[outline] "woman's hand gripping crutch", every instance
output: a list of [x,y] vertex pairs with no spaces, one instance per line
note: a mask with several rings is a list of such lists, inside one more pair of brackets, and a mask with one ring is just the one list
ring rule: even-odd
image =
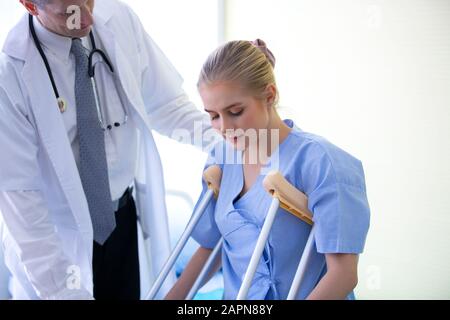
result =
[[164,265],[153,285],[146,297],[146,300],[153,300],[160,289],[166,278],[184,247],[189,239],[194,229],[210,202],[213,196],[217,198],[219,193],[222,172],[219,166],[211,166],[204,171],[203,178],[208,187],[208,189],[188,223],[182,235],[176,245],[173,251]]
[[[246,299],[255,273],[260,260],[277,212],[280,207],[284,209],[307,223],[313,225],[312,214],[308,208],[306,195],[293,186],[278,172],[271,172],[266,177],[263,182],[266,191],[272,195],[273,199],[255,248],[238,294],[237,300],[244,300]],[[314,234],[314,227],[311,231],[301,259],[297,273],[292,284],[288,299],[295,299],[307,262],[311,250],[313,246]]]

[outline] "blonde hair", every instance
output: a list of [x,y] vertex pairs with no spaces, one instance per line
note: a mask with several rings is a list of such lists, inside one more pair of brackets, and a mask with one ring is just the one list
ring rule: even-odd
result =
[[[230,82],[237,83],[246,90],[248,90],[256,99],[263,99],[267,86],[272,84],[276,86],[276,81],[274,73],[275,59],[272,53],[267,48],[263,41],[258,39],[256,42],[244,41],[231,41],[226,43],[215,50],[208,58],[203,66],[199,77],[198,86],[199,88],[202,84],[209,85],[219,82]],[[273,106],[278,103],[278,89]]]

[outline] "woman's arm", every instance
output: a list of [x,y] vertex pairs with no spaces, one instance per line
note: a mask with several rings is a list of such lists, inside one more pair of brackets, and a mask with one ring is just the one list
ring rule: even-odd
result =
[[[211,249],[200,247],[195,253],[190,260],[188,264],[180,277],[173,287],[165,297],[166,300],[181,300],[185,299],[200,273],[208,258],[212,251]],[[220,259],[217,259],[207,277],[204,281],[206,283],[216,272],[220,265]]]
[[357,285],[358,279],[357,273],[358,255],[352,254],[326,254],[327,272],[315,288],[307,298],[309,300],[336,300],[345,299]]

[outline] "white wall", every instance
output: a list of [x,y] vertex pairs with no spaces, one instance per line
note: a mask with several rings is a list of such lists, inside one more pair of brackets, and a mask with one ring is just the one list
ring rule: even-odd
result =
[[362,160],[365,168],[372,219],[365,252],[360,259],[360,279],[357,291],[359,298],[383,299],[450,298],[450,145],[448,141],[450,132],[450,1],[442,0],[251,0],[243,1],[227,0],[227,39],[251,39],[260,38],[265,39],[279,61],[276,69],[281,95],[282,114],[293,118],[304,129],[324,136]]
[[2,1],[0,4],[0,48],[2,48],[7,35],[12,26],[16,24],[23,13],[24,12],[18,0],[14,1],[7,0],[9,1]]

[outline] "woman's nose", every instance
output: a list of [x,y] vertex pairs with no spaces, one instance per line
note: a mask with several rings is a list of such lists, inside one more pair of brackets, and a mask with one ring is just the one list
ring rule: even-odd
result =
[[221,117],[220,130],[223,135],[227,134],[227,131],[232,130],[233,128],[231,121],[230,121],[225,117]]

